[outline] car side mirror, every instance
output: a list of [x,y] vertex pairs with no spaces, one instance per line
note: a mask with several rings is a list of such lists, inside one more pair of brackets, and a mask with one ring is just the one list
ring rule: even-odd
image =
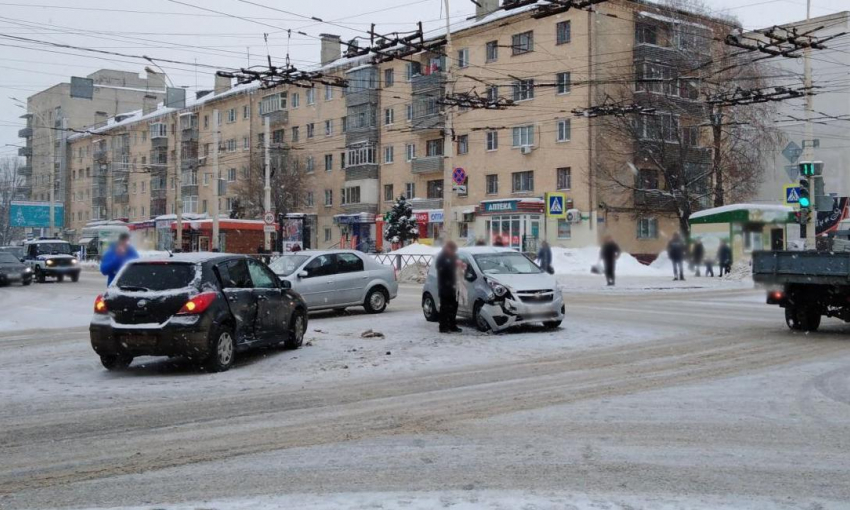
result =
[[280,283],[280,285],[283,290],[287,290],[292,288],[292,284],[290,281],[286,280],[281,280]]
[[305,278],[309,277],[309,273],[306,271],[302,271],[297,274],[298,278]]
[[474,282],[477,278],[477,276],[473,270],[468,270],[464,272],[466,273],[464,275],[466,281],[470,282]]

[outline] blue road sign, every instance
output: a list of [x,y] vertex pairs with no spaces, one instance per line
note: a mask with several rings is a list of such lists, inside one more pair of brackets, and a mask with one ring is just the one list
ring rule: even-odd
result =
[[[39,202],[13,201],[10,205],[10,223],[12,227],[47,228],[50,226],[50,203]],[[62,228],[64,219],[64,205],[61,203],[55,203],[54,210],[54,223],[56,227]]]
[[800,199],[800,186],[785,186],[785,198],[786,204],[792,204],[799,203]]

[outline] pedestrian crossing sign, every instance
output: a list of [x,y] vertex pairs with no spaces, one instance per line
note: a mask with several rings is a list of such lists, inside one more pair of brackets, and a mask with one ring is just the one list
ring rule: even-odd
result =
[[558,193],[554,192],[546,194],[546,216],[550,218],[566,218],[567,211],[566,210],[566,195],[563,193]]
[[800,199],[800,187],[797,185],[787,185],[784,187],[785,193],[785,201],[786,205],[794,204],[798,204]]

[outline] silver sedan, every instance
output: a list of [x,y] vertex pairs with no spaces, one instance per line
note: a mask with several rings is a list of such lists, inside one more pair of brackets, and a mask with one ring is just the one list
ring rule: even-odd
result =
[[390,266],[380,264],[366,254],[351,250],[331,250],[327,251],[307,251],[280,257],[270,264],[271,269],[278,275],[284,284],[288,285],[302,296],[310,310],[334,309],[340,311],[349,307],[362,306],[370,313],[380,313],[385,310],[389,301],[396,298],[398,291],[398,284],[394,268]]

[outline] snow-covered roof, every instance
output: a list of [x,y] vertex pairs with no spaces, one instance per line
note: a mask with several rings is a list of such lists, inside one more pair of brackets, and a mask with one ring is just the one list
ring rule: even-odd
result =
[[755,212],[759,213],[787,214],[794,211],[793,207],[777,204],[745,204],[731,204],[704,210],[691,214],[690,219],[696,219],[724,213],[739,211]]
[[656,13],[645,11],[638,12],[639,16],[645,17],[671,24],[676,24],[690,26],[707,30],[711,30],[708,26],[692,22],[677,18],[673,18],[662,15]]

